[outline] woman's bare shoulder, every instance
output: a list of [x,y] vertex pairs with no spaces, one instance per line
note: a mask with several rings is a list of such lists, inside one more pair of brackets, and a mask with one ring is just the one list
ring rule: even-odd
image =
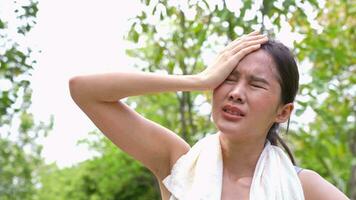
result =
[[298,175],[301,181],[304,193],[305,199],[308,200],[315,200],[319,199],[328,200],[348,200],[347,196],[344,194],[336,187],[330,183],[316,172],[312,170],[307,169],[303,169]]

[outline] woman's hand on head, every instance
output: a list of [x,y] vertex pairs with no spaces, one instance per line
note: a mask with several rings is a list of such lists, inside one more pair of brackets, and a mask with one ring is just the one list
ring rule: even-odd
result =
[[219,86],[230,74],[235,68],[244,56],[260,48],[261,44],[262,44],[268,41],[268,37],[261,35],[258,31],[254,31],[247,35],[245,35],[233,41],[228,45],[220,52],[215,60],[212,65],[208,66],[205,70],[197,75],[202,81],[204,89],[212,90]]

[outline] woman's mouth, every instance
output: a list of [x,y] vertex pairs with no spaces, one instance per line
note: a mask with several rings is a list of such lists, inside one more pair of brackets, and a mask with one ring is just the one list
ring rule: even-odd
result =
[[243,117],[244,115],[244,114],[236,110],[235,111],[233,110],[227,109],[223,109],[223,111],[229,113],[229,114]]
[[223,107],[223,111],[232,115],[243,117],[245,116],[245,112],[241,109],[235,106],[231,105],[227,104],[229,105],[226,105]]
[[245,112],[242,111],[242,110],[235,106],[231,105],[225,105],[222,110],[224,111],[222,113],[224,118],[231,121],[234,121],[242,119],[244,116],[245,118]]

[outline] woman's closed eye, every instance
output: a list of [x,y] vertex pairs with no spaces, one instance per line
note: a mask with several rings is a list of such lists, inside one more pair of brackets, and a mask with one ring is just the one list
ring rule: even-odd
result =
[[263,88],[263,87],[256,85],[251,85],[254,87],[259,88]]
[[259,84],[253,83],[250,84],[250,85],[255,88],[266,89],[265,87]]
[[231,77],[229,77],[225,79],[225,82],[236,82],[237,80],[238,79]]

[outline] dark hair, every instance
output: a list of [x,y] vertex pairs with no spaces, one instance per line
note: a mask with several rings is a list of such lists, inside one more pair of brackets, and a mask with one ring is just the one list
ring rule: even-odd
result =
[[[297,65],[293,55],[287,47],[281,43],[273,40],[269,40],[269,41],[261,45],[261,49],[267,52],[273,59],[275,65],[277,69],[279,75],[278,80],[281,87],[281,103],[285,104],[293,102],[295,98],[298,91],[299,81],[299,74]],[[278,134],[279,123],[274,123],[269,130],[267,135],[267,139],[271,142],[272,145],[278,145],[277,142],[281,144],[288,154],[293,164],[295,165],[295,161],[293,156],[290,150],[286,144]],[[288,132],[290,120],[288,118],[287,131]]]

